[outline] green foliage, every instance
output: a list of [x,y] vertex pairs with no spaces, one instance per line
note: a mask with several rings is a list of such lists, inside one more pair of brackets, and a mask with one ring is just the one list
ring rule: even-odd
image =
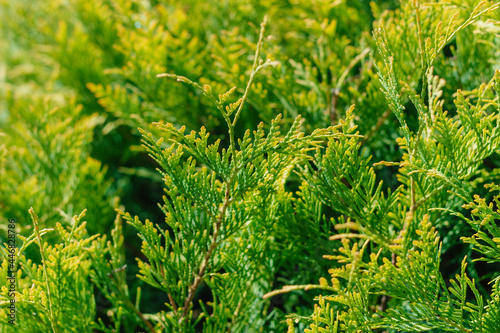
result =
[[[15,265],[19,267],[16,276],[16,290],[17,320],[16,326],[9,324],[7,312],[3,311],[1,315],[2,331],[9,332],[17,332],[21,331],[30,332],[90,332],[95,313],[95,301],[93,293],[93,287],[89,282],[88,277],[92,266],[89,257],[88,252],[93,250],[90,244],[98,235],[89,236],[82,221],[84,213],[73,218],[71,228],[65,228],[59,223],[55,226],[62,243],[50,245],[42,240],[42,236],[55,231],[54,229],[39,229],[39,218],[31,208],[30,211],[35,231],[28,237],[18,236],[22,243],[18,250]],[[4,258],[0,273],[2,280],[1,302],[5,306],[11,302],[8,295],[7,282],[7,250],[3,249],[2,254]],[[37,264],[23,254],[34,242],[37,246],[41,257],[41,263]]]
[[[200,1],[136,0],[8,1],[0,1],[0,44],[5,51],[0,57],[0,236],[3,260],[0,269],[0,332],[375,332],[500,332],[499,150],[500,146],[500,3],[496,1],[329,1]],[[12,299],[16,300],[16,327],[8,322]],[[15,286],[14,299],[8,286]]]

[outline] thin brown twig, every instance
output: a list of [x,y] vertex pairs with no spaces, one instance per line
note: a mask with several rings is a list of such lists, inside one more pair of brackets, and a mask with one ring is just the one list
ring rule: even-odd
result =
[[139,317],[152,333],[156,333],[156,331],[148,319],[145,318],[141,311],[135,307],[131,301],[127,298],[124,298],[131,304],[129,304],[135,312]]
[[[170,303],[174,311],[174,313],[176,313],[178,312],[178,308],[176,303],[172,296],[172,293],[169,287],[167,286],[165,286],[165,287],[167,291],[167,295]],[[160,264],[159,266],[161,275],[165,280],[165,275],[164,271],[163,264]]]
[[224,218],[226,211],[229,206],[230,200],[230,188],[231,180],[227,184],[223,206],[220,214],[214,226],[214,230],[211,244],[203,259],[198,272],[193,283],[190,288],[188,295],[185,300],[183,307],[183,311],[182,316],[179,321],[180,324],[185,320],[188,314],[190,306],[194,298],[196,292],[198,288],[202,281],[203,281],[208,264],[209,261],[218,244],[217,240],[222,222]]
[[[407,236],[409,226],[410,226],[412,219],[413,221],[414,214],[418,206],[417,205],[415,194],[415,181],[412,175],[410,182],[410,201],[411,203],[410,208],[406,216],[404,224],[399,236],[396,238],[403,238],[405,233]],[[387,304],[391,297],[385,294],[382,298],[378,308],[381,311],[385,311],[387,308]],[[392,256],[391,261],[394,266],[396,265],[396,253],[392,251]]]
[[329,110],[329,115],[332,126],[335,125],[337,118],[337,103],[340,92],[340,88],[332,88],[331,90],[331,94]]
[[[335,87],[330,89],[330,96],[329,100],[330,102],[328,106],[328,112],[330,119],[332,125],[335,125],[336,121],[339,116],[337,109],[337,103],[340,92],[344,82],[352,68],[367,55],[371,48],[367,47],[351,61],[337,81]],[[327,86],[330,87],[330,85]]]

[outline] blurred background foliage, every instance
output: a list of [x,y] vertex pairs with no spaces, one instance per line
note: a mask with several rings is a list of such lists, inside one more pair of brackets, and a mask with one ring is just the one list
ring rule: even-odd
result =
[[[267,14],[270,21],[261,56],[279,62],[280,66],[267,68],[257,76],[236,131],[236,137],[242,137],[245,129],[255,129],[262,120],[267,130],[272,119],[281,113],[286,127],[300,114],[305,120],[302,130],[309,134],[315,129],[336,125],[354,103],[354,119],[362,138],[363,156],[372,155],[371,162],[400,160],[402,154],[396,142],[402,135],[396,117],[390,112],[374,67],[374,61],[380,61],[372,31],[383,25],[390,33],[387,37],[394,53],[394,72],[413,89],[422,89],[422,80],[415,20],[408,3],[397,1],[255,0],[187,1],[149,0],[0,0],[0,219],[16,218],[20,234],[28,236],[32,230],[28,208],[32,206],[39,216],[41,227],[54,227],[57,222],[71,226],[71,217],[86,208],[88,234],[111,234],[116,208],[123,207],[133,214],[163,224],[164,215],[157,205],[163,193],[162,179],[155,171],[156,165],[140,144],[139,127],[158,136],[158,129],[150,124],[155,121],[170,122],[176,127],[186,126],[188,132],[204,126],[211,135],[210,140],[221,139],[224,147],[229,143],[223,117],[204,96],[187,85],[155,77],[160,73],[174,73],[211,86],[217,95],[236,86],[236,97],[243,94],[250,71],[262,18]],[[329,219],[340,216],[311,193],[307,185],[302,184],[300,195],[295,194],[301,184],[301,178],[292,173],[286,187],[294,194],[279,204],[276,220],[289,220],[288,226],[297,226],[287,234],[277,231],[286,254],[270,287],[274,290],[284,285],[313,283],[326,273],[331,263],[321,257],[338,247],[327,240],[333,229]],[[452,101],[457,88],[472,96],[479,85],[489,80],[500,66],[499,13],[493,13],[490,18],[468,26],[447,44],[434,63],[434,73],[447,82],[442,88],[444,107],[452,115],[456,108]],[[141,257],[140,242],[134,229],[124,226],[127,273],[130,289],[143,288],[141,308],[146,312],[157,312],[165,301],[153,289],[133,277],[137,272],[135,257]],[[265,331],[281,331],[285,313],[311,314],[314,292],[299,292],[269,300]],[[457,10],[464,20],[478,1],[464,0],[432,3],[435,8],[424,21],[423,31],[431,35],[438,20],[448,20],[450,9]],[[444,269],[460,264],[449,251],[467,253],[471,250],[455,241],[444,248]],[[376,176],[384,182],[384,188],[396,188],[396,167],[375,167]],[[444,238],[469,230],[466,223],[444,225],[438,228]],[[408,125],[412,130],[418,127],[417,112],[403,95]],[[481,168],[491,171],[500,166],[500,159],[494,153]],[[106,318],[106,306],[97,306],[98,317]],[[0,240],[4,240],[7,228],[2,221]],[[27,257],[39,260],[36,253],[28,249]],[[134,332],[137,323],[132,323],[124,332]],[[58,236],[48,236],[48,242],[58,243]],[[446,274],[455,274],[455,267]]]

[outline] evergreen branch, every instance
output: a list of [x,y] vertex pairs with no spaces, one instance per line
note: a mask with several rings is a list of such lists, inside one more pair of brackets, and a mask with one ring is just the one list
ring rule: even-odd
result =
[[[421,94],[423,99],[425,97],[424,93],[426,92],[426,86],[430,83],[428,83],[426,74],[429,68],[428,66],[426,69],[424,57],[427,58],[429,57],[425,51],[422,29],[421,24],[420,9],[420,5],[419,0],[415,0],[414,4],[415,8],[416,18],[417,29],[418,43],[420,56],[420,60],[423,73],[422,78],[422,90]],[[429,59],[425,59],[427,62],[429,66]]]
[[[135,313],[149,330],[152,333],[156,333],[156,331],[151,323],[138,308],[128,297],[122,289],[118,284],[118,279],[116,275],[117,272],[124,269],[124,267],[117,269],[113,270],[105,276],[109,277],[110,274],[114,279],[104,278],[99,279],[106,282],[108,289],[110,284],[112,288],[112,294],[117,296],[120,301]],[[94,265],[100,261],[97,259],[92,251],[88,251]],[[100,270],[97,274],[103,274]],[[170,301],[171,299],[170,293],[168,294]]]
[[45,253],[38,225],[39,221],[38,217],[35,212],[32,206],[29,210],[30,215],[31,215],[37,237],[38,243],[39,245],[42,262],[44,277],[46,282],[47,290],[47,297],[49,308],[49,320],[51,324],[52,329],[54,333],[58,333],[59,329],[57,325],[56,326],[57,320],[53,312],[52,297],[50,286],[50,283],[47,270],[46,263]]
[[487,1],[481,1],[474,9],[468,19],[456,29],[453,32],[449,33],[447,31],[446,38],[446,42],[448,42],[454,37],[456,33],[460,31],[476,21],[479,17],[486,13],[491,12],[500,8],[500,3],[498,3],[498,2],[491,6],[480,11],[477,11],[481,8],[480,7],[487,3]]
[[[115,291],[119,292],[118,293],[118,296],[123,303],[136,314],[148,329],[151,333],[156,333],[156,331],[151,323],[144,315],[139,309],[124,293],[122,289],[118,287],[117,286]],[[113,271],[113,276],[114,276],[116,280],[116,277]],[[170,296],[169,294],[169,298],[171,298]]]
[[[387,309],[388,303],[391,298],[389,295],[383,295],[380,303],[378,307],[378,310],[382,312],[386,311]],[[397,261],[397,257],[395,252],[394,251],[391,255],[391,263],[394,267],[395,266]]]
[[444,322],[450,326],[454,328],[455,328],[461,332],[466,333],[474,333],[473,331],[465,328],[461,325],[456,324],[456,323],[449,319],[445,317],[438,315],[436,315],[436,319],[440,320]]
[[238,303],[235,310],[234,311],[234,317],[235,319],[230,322],[228,327],[227,330],[228,333],[231,332],[232,328],[236,323],[236,321],[239,316],[245,300],[247,296],[249,289],[250,291],[250,286],[246,286],[248,287],[244,289],[243,293],[239,299]]
[[156,333],[156,331],[151,323],[144,315],[135,305],[129,298],[122,294],[122,301],[124,300],[125,302],[129,307],[133,309],[133,310],[142,321],[147,327],[150,331],[152,333]]
[[218,218],[214,225],[214,229],[211,242],[208,250],[203,258],[197,274],[190,288],[187,296],[184,302],[182,313],[182,316],[179,320],[179,324],[182,324],[187,318],[188,313],[196,292],[199,286],[205,277],[205,273],[207,269],[209,261],[211,258],[213,253],[218,245],[218,237],[222,223],[224,219],[227,210],[230,204],[230,188],[232,185],[233,180],[237,172],[236,173],[236,168],[231,178],[226,184],[226,188],[224,200],[219,217]]

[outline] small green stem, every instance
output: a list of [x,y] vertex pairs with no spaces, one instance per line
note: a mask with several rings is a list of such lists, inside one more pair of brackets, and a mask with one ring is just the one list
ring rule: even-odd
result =
[[233,119],[232,123],[228,123],[229,127],[229,130],[231,149],[234,157],[236,150],[234,135],[234,129],[237,122],[240,116],[243,107],[247,99],[250,89],[252,83],[257,72],[264,67],[261,60],[259,63],[259,56],[261,48],[263,41],[264,34],[268,19],[266,14],[261,25],[260,33],[255,53],[254,61],[249,79],[243,96]]
[[243,107],[247,98],[249,91],[255,75],[257,73],[261,66],[259,66],[259,56],[263,40],[266,24],[267,26],[267,16],[265,16],[263,21],[261,24],[261,28],[259,38],[256,49],[255,53],[254,62],[252,67],[252,71],[243,96],[240,104],[237,110],[233,120],[232,125],[234,127],[241,113]]

